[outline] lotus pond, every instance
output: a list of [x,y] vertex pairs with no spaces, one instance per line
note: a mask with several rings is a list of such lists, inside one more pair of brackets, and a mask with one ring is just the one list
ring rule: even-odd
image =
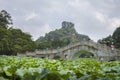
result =
[[24,57],[6,56],[1,56],[0,59],[0,80],[120,80],[120,61],[102,62],[98,61],[94,59],[85,59],[67,60],[62,60],[46,59],[36,58],[28,57]]

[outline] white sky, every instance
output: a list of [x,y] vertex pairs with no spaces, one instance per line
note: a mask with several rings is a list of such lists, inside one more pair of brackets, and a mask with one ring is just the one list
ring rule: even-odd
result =
[[0,0],[0,10],[4,9],[7,10],[8,13],[10,13],[13,19],[14,26],[21,29],[26,32],[30,33],[33,37],[34,40],[41,36],[45,35],[45,33],[47,33],[53,30],[61,28],[61,25],[62,21],[69,21],[74,23],[75,25],[75,27],[78,32],[78,33],[88,35],[92,40],[97,41],[97,40],[107,36],[110,34],[112,34],[115,29],[119,26],[120,22],[120,0]]

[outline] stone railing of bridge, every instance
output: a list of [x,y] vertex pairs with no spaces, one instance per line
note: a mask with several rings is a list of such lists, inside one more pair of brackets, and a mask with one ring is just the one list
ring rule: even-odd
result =
[[103,44],[101,44],[94,42],[90,40],[91,41],[83,41],[72,44],[69,45],[61,48],[49,50],[48,49],[42,50],[36,50],[33,52],[26,52],[26,56],[42,57],[44,57],[52,58],[56,55],[61,55],[61,58],[62,56],[65,60],[65,58],[70,59],[71,59],[75,52],[79,51],[80,50],[87,50],[93,53],[95,57],[99,57],[104,56],[102,57],[116,56],[116,57],[120,56],[120,51],[116,49],[114,49],[114,51],[109,47]]

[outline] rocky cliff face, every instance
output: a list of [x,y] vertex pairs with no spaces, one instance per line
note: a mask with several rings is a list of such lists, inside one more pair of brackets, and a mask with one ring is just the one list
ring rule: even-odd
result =
[[[36,43],[42,47],[40,44],[42,43],[43,45],[43,43],[48,45],[49,43],[49,47],[47,48],[52,47],[55,48],[65,46],[69,44],[84,40],[90,40],[90,38],[88,36],[80,34],[77,33],[74,27],[74,24],[70,22],[64,21],[62,23],[62,28],[61,29],[57,29],[54,31],[52,31],[48,33],[43,37],[41,37],[36,40]],[[54,47],[53,47],[54,45],[58,45]]]
[[74,27],[74,24],[70,22],[63,21],[62,24],[62,28],[66,29],[64,28],[70,28]]

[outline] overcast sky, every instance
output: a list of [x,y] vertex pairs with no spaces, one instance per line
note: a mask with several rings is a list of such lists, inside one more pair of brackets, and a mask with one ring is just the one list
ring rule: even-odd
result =
[[101,38],[108,36],[110,34],[112,34],[115,29],[119,26],[120,22],[120,0],[0,0],[0,10],[4,9],[9,13],[11,14],[13,20],[14,26],[21,29],[26,32],[30,33],[33,37],[34,40],[41,36],[45,35],[45,33],[47,33],[53,30],[61,28],[61,25],[62,21],[68,21],[73,22],[78,33],[88,35],[92,40],[96,41]]

